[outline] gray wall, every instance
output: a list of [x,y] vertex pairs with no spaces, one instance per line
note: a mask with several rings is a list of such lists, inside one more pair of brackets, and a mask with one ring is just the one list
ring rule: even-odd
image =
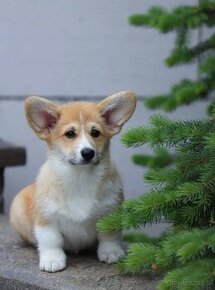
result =
[[[37,95],[52,97],[57,96],[68,96],[71,101],[73,97],[86,97],[105,96],[122,89],[132,89],[138,96],[142,96],[166,92],[172,84],[185,77],[196,78],[196,64],[187,67],[183,66],[173,69],[169,69],[164,66],[163,60],[169,53],[174,41],[174,35],[162,35],[151,29],[132,27],[128,25],[128,16],[134,13],[143,12],[152,5],[161,4],[169,8],[181,3],[193,3],[197,1],[165,0],[161,1],[117,0],[45,0],[41,1],[29,0],[6,0],[0,2],[0,136],[9,141],[26,146],[28,155],[28,161],[25,167],[10,168],[6,169],[6,182],[5,193],[7,197],[6,206],[8,210],[12,196],[25,185],[33,181],[39,169],[45,158],[45,145],[35,137],[32,131],[28,127],[23,112],[23,103],[18,96]],[[123,148],[119,141],[120,135],[114,138],[112,146],[113,156],[118,166],[124,181],[126,196],[131,197],[147,191],[147,186],[143,181],[143,170],[130,162],[130,156],[135,152],[149,149],[145,148],[135,150]],[[173,116],[177,118],[195,118],[204,116],[204,104],[199,103],[194,106],[181,108]],[[124,130],[131,126],[146,123],[151,112],[146,110],[139,101],[135,114]],[[191,40],[195,43],[197,39],[197,32]],[[13,101],[8,99],[13,95]]]
[[0,95],[27,95],[32,94],[51,95],[74,95],[83,96],[105,95],[121,89],[130,88],[140,95],[146,95],[168,90],[170,84],[186,76],[195,75],[195,68],[191,66],[187,67],[180,67],[173,70],[164,68],[163,60],[168,54],[173,45],[174,35],[160,35],[156,30],[133,27],[128,25],[128,18],[131,14],[143,12],[151,6],[161,4],[170,8],[180,3],[195,3],[197,0],[156,0],[152,1],[148,0],[141,1],[137,0],[23,0],[17,1],[11,0],[0,0]]

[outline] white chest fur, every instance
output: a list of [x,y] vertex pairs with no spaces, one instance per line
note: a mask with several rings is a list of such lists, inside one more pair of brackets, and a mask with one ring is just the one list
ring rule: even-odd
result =
[[64,175],[62,182],[62,186],[64,198],[62,199],[62,203],[57,203],[58,208],[58,212],[66,217],[71,219],[74,221],[78,221],[80,222],[90,218],[93,214],[93,210],[97,207],[98,203],[99,177],[88,170],[84,169],[77,168],[68,176]]
[[43,200],[40,207],[42,210],[44,215],[58,228],[65,238],[66,244],[69,244],[70,249],[76,250],[88,246],[94,242],[96,238],[96,222],[100,216],[104,215],[106,211],[118,204],[119,200],[119,193],[123,190],[118,175],[114,178],[103,178],[107,173],[107,166],[103,164],[96,166],[70,166],[55,162],[47,162],[43,167],[38,178],[38,188],[41,188],[41,184],[45,184],[45,190],[47,193]]

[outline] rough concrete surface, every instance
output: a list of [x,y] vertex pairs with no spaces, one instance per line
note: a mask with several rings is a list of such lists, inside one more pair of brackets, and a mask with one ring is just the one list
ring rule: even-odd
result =
[[68,265],[65,271],[54,273],[49,273],[41,272],[38,267],[38,257],[36,249],[23,244],[18,239],[9,226],[7,218],[0,215],[0,290],[26,290],[24,289],[33,290],[51,289],[62,290],[144,290],[151,290],[156,289],[157,278],[153,276],[149,277],[145,276],[131,277],[119,275],[113,265],[109,265],[101,263],[97,260],[95,253],[87,252],[74,256],[70,255],[68,258]]

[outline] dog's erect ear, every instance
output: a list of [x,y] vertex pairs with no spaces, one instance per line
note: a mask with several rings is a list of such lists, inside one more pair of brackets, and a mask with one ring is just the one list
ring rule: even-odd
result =
[[120,132],[122,126],[132,115],[135,109],[136,105],[136,98],[133,92],[129,91],[123,91],[118,93],[117,93],[106,98],[97,104],[100,110],[100,114],[105,121],[105,123],[108,129],[110,135],[114,135]]
[[58,106],[54,103],[46,99],[39,97],[33,96],[26,98],[25,105],[25,109],[26,117],[29,123],[29,124],[36,133],[40,139],[47,139],[51,130],[56,124],[60,116],[58,108]]

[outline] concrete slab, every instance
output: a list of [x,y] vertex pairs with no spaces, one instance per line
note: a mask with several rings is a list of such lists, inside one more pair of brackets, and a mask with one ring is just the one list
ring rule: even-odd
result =
[[131,277],[119,275],[113,265],[109,265],[101,263],[97,260],[95,253],[91,252],[82,253],[76,256],[69,256],[67,269],[61,272],[49,274],[49,273],[41,272],[38,267],[38,257],[36,249],[33,248],[21,243],[13,232],[8,223],[8,219],[4,216],[0,215],[0,290],[45,290],[43,289],[51,290],[114,290],[151,290],[156,289],[156,285],[158,282],[157,278],[153,276],[145,276]]

